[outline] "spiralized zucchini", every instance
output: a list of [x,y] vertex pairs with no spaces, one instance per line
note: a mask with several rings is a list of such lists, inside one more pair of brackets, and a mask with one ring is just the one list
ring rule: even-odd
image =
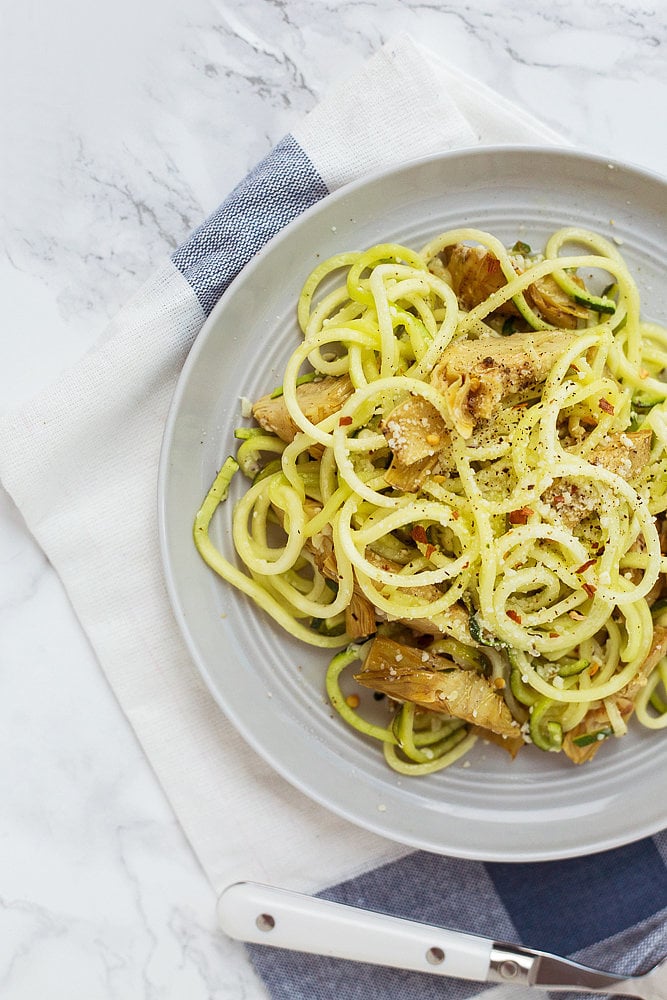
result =
[[[492,234],[464,228],[439,235],[419,251],[391,243],[339,255],[320,264],[306,280],[296,310],[303,338],[286,364],[282,385],[253,407],[261,428],[241,428],[239,455],[226,461],[195,520],[195,541],[204,559],[222,578],[245,593],[292,635],[314,646],[338,650],[325,681],[331,702],[349,726],[382,743],[388,764],[403,773],[426,774],[459,760],[480,734],[504,745],[514,754],[523,743],[568,754],[576,763],[589,758],[609,735],[622,736],[634,708],[645,727],[666,728],[667,632],[657,615],[667,563],[661,548],[667,492],[667,329],[641,319],[639,291],[616,245],[596,234],[570,227],[554,233],[539,254],[522,243],[509,250]],[[208,526],[239,465],[252,482],[232,511],[232,536],[243,570],[215,549]],[[391,711],[385,722],[371,721],[358,699],[369,686]],[[357,663],[359,689],[348,696],[350,665]]]

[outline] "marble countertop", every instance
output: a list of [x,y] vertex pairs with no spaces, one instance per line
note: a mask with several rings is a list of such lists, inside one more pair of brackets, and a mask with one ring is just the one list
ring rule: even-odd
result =
[[[436,0],[249,0],[243,5],[226,0],[121,0],[105,5],[65,0],[59,4],[13,3],[2,12],[2,177],[3,247],[0,274],[4,310],[0,390],[3,407],[17,404],[48,384],[97,340],[108,320],[165,256],[336,80],[341,79],[390,37],[404,31],[537,116],[575,144],[665,173],[667,87],[667,10],[643,0],[507,4],[499,0],[447,3]],[[118,707],[57,578],[5,493],[0,492],[0,786],[3,805],[0,823],[0,995],[8,1000],[177,998],[235,1000],[265,996],[239,948],[215,930],[215,898],[123,714]]]

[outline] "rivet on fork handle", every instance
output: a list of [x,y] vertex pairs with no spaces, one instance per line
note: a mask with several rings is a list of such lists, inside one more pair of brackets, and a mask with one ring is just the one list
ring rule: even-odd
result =
[[534,956],[524,953],[521,949],[508,946],[502,946],[496,943],[491,950],[488,976],[486,981],[493,982],[510,982],[517,985],[530,985],[530,972],[535,960]]

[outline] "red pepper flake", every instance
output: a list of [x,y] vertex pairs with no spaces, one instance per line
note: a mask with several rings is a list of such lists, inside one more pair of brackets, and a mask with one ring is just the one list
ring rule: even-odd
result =
[[578,574],[582,574],[596,562],[596,559],[592,558],[580,566],[575,572]]
[[522,620],[520,615],[516,611],[512,610],[507,610],[506,615],[517,624],[521,624]]
[[428,544],[427,546],[424,554],[426,559],[430,559],[433,554],[435,551],[435,546],[431,544]]
[[351,425],[353,421],[351,416],[344,416],[339,418],[339,426],[344,426]]
[[411,535],[412,538],[416,543],[427,544],[428,540],[427,536],[426,531],[422,525],[415,525],[412,530]]
[[526,506],[509,513],[509,523],[515,525],[526,525],[529,517],[535,512],[530,508]]
[[452,512],[452,516],[455,520],[459,519],[460,515],[458,511],[457,510],[453,510]]
[[612,404],[608,402],[605,398],[600,398],[599,403],[600,409],[612,415],[615,413],[614,408]]
[[562,494],[557,494],[552,497],[552,500],[554,504],[559,505],[563,503],[565,499],[564,495]]
[[586,592],[589,597],[592,598],[596,592],[596,587],[588,583],[584,583],[583,588]]
[[553,638],[553,639],[561,637],[560,636],[560,634],[556,632],[552,632],[550,633],[549,634],[549,638]]

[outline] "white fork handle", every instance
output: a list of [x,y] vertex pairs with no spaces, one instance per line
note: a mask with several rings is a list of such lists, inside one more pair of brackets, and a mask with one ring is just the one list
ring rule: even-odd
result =
[[256,883],[235,883],[222,892],[218,902],[218,918],[221,929],[229,936],[243,941],[375,964],[470,980],[487,981],[494,941],[478,936],[449,930]]

